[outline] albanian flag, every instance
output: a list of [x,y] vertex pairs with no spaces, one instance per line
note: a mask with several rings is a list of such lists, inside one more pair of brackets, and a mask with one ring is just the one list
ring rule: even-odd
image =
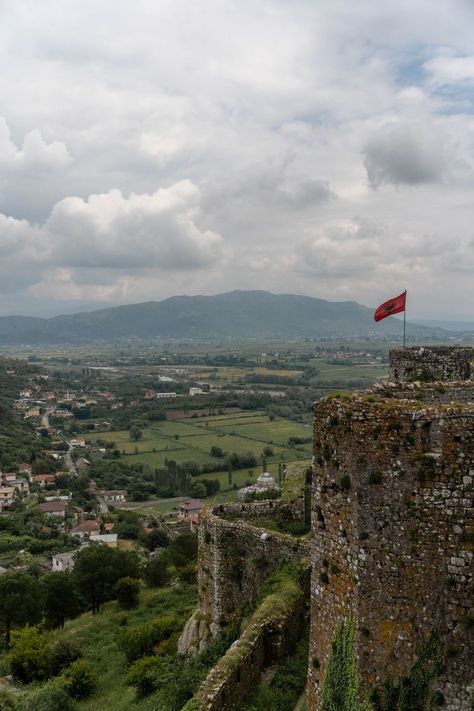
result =
[[406,303],[406,291],[399,295],[385,302],[379,306],[376,310],[374,314],[374,320],[378,322],[391,315],[405,311]]

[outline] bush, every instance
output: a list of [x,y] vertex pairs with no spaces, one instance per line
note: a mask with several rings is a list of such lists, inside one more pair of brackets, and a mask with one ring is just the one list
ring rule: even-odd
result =
[[168,585],[170,581],[170,574],[167,565],[167,560],[161,555],[156,556],[146,564],[143,574],[144,580],[147,586],[153,588],[159,588]]
[[178,618],[168,615],[164,615],[152,623],[135,629],[125,630],[119,635],[119,645],[127,658],[128,664],[142,657],[151,655],[156,645],[171,636],[180,626]]
[[14,711],[16,707],[15,699],[11,693],[6,690],[2,689],[0,691],[0,711]]
[[179,580],[183,583],[188,584],[192,584],[196,583],[197,572],[195,564],[191,562],[179,569],[178,576]]
[[8,658],[11,674],[17,679],[25,683],[44,680],[50,675],[50,657],[51,651],[47,634],[40,631],[38,627],[27,627],[22,630],[16,630],[12,632],[12,648]]
[[170,660],[152,656],[147,656],[134,662],[129,671],[126,677],[126,681],[127,685],[136,686],[137,696],[140,698],[147,696],[157,690],[163,683],[167,676],[166,672],[170,672]]
[[129,610],[138,607],[139,602],[140,586],[139,581],[130,577],[124,577],[119,580],[114,587],[114,592],[120,607],[124,610]]
[[75,711],[76,705],[68,694],[65,682],[61,677],[50,681],[38,690],[22,698],[18,705],[18,711]]
[[60,640],[52,647],[50,658],[50,664],[51,674],[54,676],[60,674],[63,670],[81,657],[82,655],[80,648],[73,642],[64,640]]
[[64,673],[64,677],[66,681],[66,685],[69,695],[76,699],[83,699],[92,695],[97,687],[97,676],[90,662],[84,659],[78,659],[67,668]]

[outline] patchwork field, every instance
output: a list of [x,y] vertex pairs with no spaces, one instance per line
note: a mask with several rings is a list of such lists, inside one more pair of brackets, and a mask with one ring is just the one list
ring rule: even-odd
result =
[[212,416],[194,419],[159,422],[151,428],[144,429],[140,441],[132,441],[128,431],[114,431],[103,433],[86,435],[86,439],[91,443],[98,439],[114,443],[130,462],[142,462],[154,467],[164,467],[166,459],[174,459],[178,464],[192,459],[200,464],[208,462],[219,462],[221,458],[211,455],[211,447],[219,447],[224,454],[233,453],[242,454],[251,451],[261,462],[264,448],[270,446],[274,453],[266,456],[267,464],[304,458],[308,458],[311,451],[311,442],[294,446],[288,443],[290,437],[311,438],[311,427],[281,418],[270,421],[267,415],[259,412]]

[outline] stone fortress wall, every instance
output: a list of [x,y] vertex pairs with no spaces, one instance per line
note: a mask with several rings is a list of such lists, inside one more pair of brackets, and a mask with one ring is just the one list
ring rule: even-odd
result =
[[255,601],[260,587],[266,578],[276,570],[282,563],[300,559],[310,555],[310,542],[305,539],[297,539],[291,535],[264,529],[246,522],[269,513],[275,515],[280,512],[293,521],[304,521],[304,501],[289,503],[273,500],[246,504],[217,505],[201,515],[198,532],[198,588],[200,613],[209,619],[212,636],[216,636],[221,628],[244,613]]
[[[401,385],[376,388],[369,392],[325,398],[315,405],[312,537],[311,623],[308,686],[309,711],[320,709],[322,681],[336,624],[353,615],[356,626],[356,655],[364,689],[382,683],[387,672],[395,681],[408,673],[416,658],[416,649],[436,626],[446,658],[445,668],[437,684],[445,699],[447,711],[467,711],[474,684],[473,629],[474,573],[473,569],[474,529],[473,489],[474,475],[474,404],[474,383],[468,382],[473,349],[430,348],[397,350],[391,353],[391,371]],[[433,384],[423,389],[424,401],[420,402],[420,386],[407,383],[420,374]],[[457,384],[451,391],[446,377],[455,377]],[[462,392],[462,404],[450,404]]]

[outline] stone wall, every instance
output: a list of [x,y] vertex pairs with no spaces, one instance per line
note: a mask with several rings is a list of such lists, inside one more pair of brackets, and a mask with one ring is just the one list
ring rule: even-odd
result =
[[280,515],[287,521],[303,523],[305,518],[305,505],[304,498],[300,498],[293,502],[286,502],[279,499],[257,501],[250,503],[242,503],[220,504],[213,507],[212,511],[214,515],[229,520],[236,519],[250,521],[263,517]]
[[[278,501],[249,504],[226,505],[218,506],[201,514],[198,530],[199,545],[198,552],[198,588],[200,612],[208,618],[213,636],[217,635],[221,627],[244,613],[255,602],[259,588],[266,578],[272,573],[285,561],[295,561],[310,555],[310,541],[273,531],[267,531],[240,520],[240,516],[244,518],[258,517],[260,511],[278,511]],[[223,519],[217,514],[224,514],[234,520]],[[299,505],[291,510],[296,514],[299,510]],[[270,508],[266,505],[274,503],[274,507]]]
[[374,393],[383,395],[386,397],[394,397],[398,399],[403,399],[414,400],[432,404],[470,403],[474,404],[474,381],[460,381],[447,383],[439,382],[422,383],[418,382],[400,384],[394,383],[375,384],[372,389]]
[[183,710],[196,711],[235,711],[240,708],[241,702],[258,681],[263,670],[280,661],[291,651],[300,636],[306,617],[306,605],[309,595],[309,567],[301,581],[295,581],[268,597],[253,615],[243,633],[211,671],[194,698]]
[[448,346],[427,346],[423,347],[398,348],[390,351],[390,376],[396,381],[461,381],[470,379],[472,370],[471,366],[474,359],[474,349]]
[[387,673],[396,680],[407,674],[416,657],[416,647],[426,639],[434,626],[438,629],[443,650],[447,652],[445,669],[437,687],[445,695],[447,711],[467,711],[470,687],[474,685],[472,640],[474,511],[473,506],[474,456],[474,408],[458,406],[425,406],[372,394],[326,398],[315,405],[314,464],[312,512],[312,543],[311,620],[309,672],[309,710],[319,709],[322,678],[330,653],[335,624],[353,614],[357,630],[356,653],[364,690],[382,682]]

